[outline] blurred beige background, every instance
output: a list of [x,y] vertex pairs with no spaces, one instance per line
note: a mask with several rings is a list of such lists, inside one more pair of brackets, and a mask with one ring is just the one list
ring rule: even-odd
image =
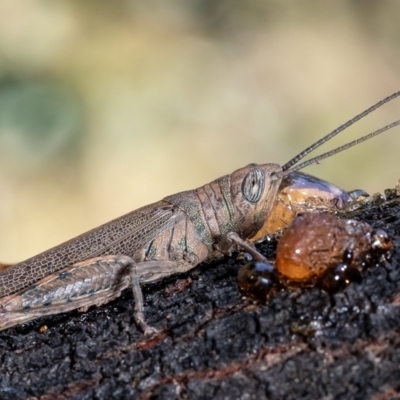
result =
[[[400,89],[400,2],[380,0],[322,2],[318,1],[146,0],[101,1],[0,0],[0,228],[0,262],[17,262],[120,215],[172,193],[196,187],[252,162],[285,162],[309,144],[382,98]],[[367,143],[306,170],[347,189],[362,188],[372,193],[394,186],[400,176],[399,161],[400,131],[395,129]],[[320,151],[325,151],[400,118],[400,98],[356,125]]]

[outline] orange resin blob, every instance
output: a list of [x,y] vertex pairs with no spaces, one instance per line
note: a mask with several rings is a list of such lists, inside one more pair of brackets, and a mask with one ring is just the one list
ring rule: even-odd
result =
[[284,178],[281,183],[273,208],[263,226],[251,240],[255,242],[259,241],[269,234],[276,232],[285,228],[294,220],[297,214],[307,212],[319,212],[328,211],[333,212],[344,209],[357,201],[358,196],[368,195],[364,192],[360,190],[348,192],[330,183],[310,175],[300,172],[294,172]]
[[392,242],[383,230],[374,230],[369,224],[354,220],[344,220],[327,213],[306,213],[298,216],[285,232],[279,242],[277,248],[276,269],[280,276],[286,280],[313,286],[341,263],[345,263],[351,266],[360,269],[370,263],[377,260],[384,254],[392,249]]

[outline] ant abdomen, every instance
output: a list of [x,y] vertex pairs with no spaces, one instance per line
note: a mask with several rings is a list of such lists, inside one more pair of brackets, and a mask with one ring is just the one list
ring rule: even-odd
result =
[[279,280],[276,271],[275,266],[271,264],[258,261],[254,261],[246,264],[239,269],[238,280],[240,289],[248,295],[259,300],[263,301],[268,299],[273,291],[275,289],[279,288]]

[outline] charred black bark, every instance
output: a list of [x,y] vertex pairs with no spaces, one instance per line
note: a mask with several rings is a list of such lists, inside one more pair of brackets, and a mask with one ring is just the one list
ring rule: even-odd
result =
[[[384,229],[394,240],[395,251],[391,260],[373,267],[363,273],[361,283],[354,283],[333,297],[318,288],[279,292],[266,305],[243,299],[237,284],[237,274],[241,263],[234,258],[201,265],[189,273],[169,278],[158,284],[145,287],[146,317],[150,324],[162,329],[160,334],[150,339],[145,338],[134,323],[132,297],[129,291],[116,301],[83,314],[75,312],[40,319],[24,326],[0,332],[0,399],[210,399],[316,399],[327,398],[360,399],[385,399],[400,398],[400,201],[398,197],[378,207],[373,207],[350,217],[369,222],[373,227]],[[276,246],[276,240],[259,246],[263,253],[272,259]]]

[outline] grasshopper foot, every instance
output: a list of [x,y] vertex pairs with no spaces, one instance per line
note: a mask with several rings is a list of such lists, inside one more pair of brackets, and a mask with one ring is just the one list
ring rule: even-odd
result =
[[143,326],[142,328],[144,332],[144,335],[149,337],[159,333],[161,331],[154,327],[147,325],[147,327],[143,329]]
[[151,336],[160,332],[159,330],[151,326],[146,323],[144,317],[143,312],[137,311],[135,314],[135,321],[136,323],[141,329],[144,333],[145,336]]

